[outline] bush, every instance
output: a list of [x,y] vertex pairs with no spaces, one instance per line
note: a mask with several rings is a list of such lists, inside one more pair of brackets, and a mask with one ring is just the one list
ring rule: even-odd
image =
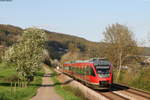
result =
[[[150,67],[144,67],[142,68],[142,67],[136,71],[135,70],[137,69],[132,69],[130,72],[128,68],[128,70],[121,71],[120,77],[119,78],[118,83],[125,84],[132,87],[142,89],[146,91],[150,91],[150,83],[149,85],[150,81],[150,78],[149,80],[150,72],[149,74],[150,70]],[[116,75],[115,76],[116,72],[117,71],[114,71],[114,78]]]

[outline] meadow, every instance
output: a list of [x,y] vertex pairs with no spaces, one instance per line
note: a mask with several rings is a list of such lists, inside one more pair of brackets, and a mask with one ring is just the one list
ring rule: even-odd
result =
[[17,73],[13,67],[12,65],[4,64],[5,63],[0,63],[0,100],[27,100],[29,99],[36,94],[37,89],[40,85],[42,81],[42,77],[44,73],[44,71],[42,69],[36,73],[35,72],[35,76],[34,81],[33,81],[26,87],[19,87],[18,84],[15,84],[16,80],[18,79],[17,74]]

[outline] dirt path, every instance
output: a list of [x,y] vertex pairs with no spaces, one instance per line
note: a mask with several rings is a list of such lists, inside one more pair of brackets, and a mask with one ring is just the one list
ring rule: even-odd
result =
[[29,100],[63,100],[63,98],[58,95],[55,91],[54,89],[52,80],[50,78],[51,73],[50,69],[45,66],[44,65],[45,74],[42,80],[43,80],[42,85],[38,90],[36,96],[35,96],[31,99]]

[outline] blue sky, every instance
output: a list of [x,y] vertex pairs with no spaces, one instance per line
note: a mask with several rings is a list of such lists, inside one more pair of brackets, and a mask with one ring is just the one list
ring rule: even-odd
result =
[[135,34],[135,38],[139,41],[148,40],[147,36],[148,32],[150,35],[150,0],[13,0],[10,2],[4,2],[0,1],[0,24],[10,24],[22,27],[23,28],[34,26],[42,27],[51,31],[59,32],[67,34],[75,35],[86,38],[87,39],[93,41],[101,41],[103,38],[102,32],[106,29],[104,28],[109,25],[117,22],[121,24],[127,25],[134,33]]

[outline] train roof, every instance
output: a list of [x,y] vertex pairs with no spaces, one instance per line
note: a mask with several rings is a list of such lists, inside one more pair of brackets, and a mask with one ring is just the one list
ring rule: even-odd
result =
[[78,60],[74,61],[69,61],[64,64],[66,64],[79,63],[87,63],[91,61],[88,60]]
[[[104,58],[92,58],[88,60],[78,60],[66,62],[65,64],[69,64],[80,63],[94,63],[94,65],[102,64],[101,63],[101,61],[105,61],[103,60],[108,61],[108,59]],[[106,64],[111,64],[109,62]]]

